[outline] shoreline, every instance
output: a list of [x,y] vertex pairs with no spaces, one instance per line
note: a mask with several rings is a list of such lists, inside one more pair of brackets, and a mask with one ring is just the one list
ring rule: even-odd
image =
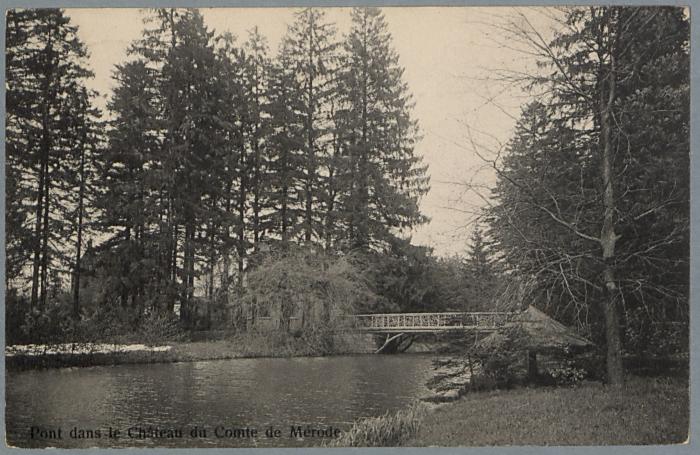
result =
[[[313,357],[374,354],[376,347],[370,337],[341,335],[335,338],[331,348],[322,350],[312,345],[306,340],[292,336],[272,336],[263,332],[250,332],[225,338],[211,339],[198,339],[187,341],[171,341],[154,344],[132,343],[60,343],[52,345],[18,345],[5,347],[5,364],[8,371],[38,370],[52,368],[65,368],[133,364],[171,363],[250,358],[278,358]],[[416,343],[408,354],[434,354],[434,347],[429,344]],[[64,352],[74,346],[78,352]],[[58,347],[66,348],[62,353]]]
[[5,354],[5,364],[7,371],[18,371],[102,366],[129,364],[149,364],[259,358],[278,358],[362,355],[374,353],[371,349],[367,349],[360,345],[355,349],[350,349],[346,346],[339,347],[335,352],[314,352],[302,343],[290,338],[284,340],[279,344],[264,344],[256,346],[250,339],[233,338],[225,340],[182,341],[165,343],[156,346],[136,345],[145,349],[118,349],[135,345],[117,345],[117,349],[110,351],[99,350],[79,352],[58,352],[54,349],[43,353],[22,353],[8,347]]

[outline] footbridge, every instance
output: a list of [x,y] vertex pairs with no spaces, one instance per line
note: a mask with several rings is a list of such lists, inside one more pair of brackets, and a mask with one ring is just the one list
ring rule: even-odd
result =
[[439,313],[397,313],[375,314],[361,314],[351,316],[355,328],[360,331],[374,333],[435,333],[453,331],[467,331],[490,332],[495,330],[514,319],[520,313],[516,312],[443,312]]
[[514,319],[520,313],[516,312],[443,312],[439,313],[396,313],[374,314],[362,314],[350,316],[354,330],[380,335],[385,335],[385,339],[376,352],[380,353],[403,352],[411,346],[417,334],[426,333],[436,334],[443,333],[486,333],[493,332]]

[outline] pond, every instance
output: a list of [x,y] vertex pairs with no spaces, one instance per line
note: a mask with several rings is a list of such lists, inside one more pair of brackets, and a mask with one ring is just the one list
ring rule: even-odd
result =
[[324,435],[349,429],[354,419],[380,415],[403,408],[428,392],[426,383],[433,373],[432,356],[406,354],[282,359],[242,359],[165,364],[126,365],[11,372],[6,376],[6,415],[8,444],[22,447],[270,447],[319,446]]

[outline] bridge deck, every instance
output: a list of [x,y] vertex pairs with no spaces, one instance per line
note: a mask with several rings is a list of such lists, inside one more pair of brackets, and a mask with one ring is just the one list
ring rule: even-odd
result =
[[512,312],[448,312],[446,313],[397,313],[375,314],[364,314],[352,316],[354,327],[360,331],[380,333],[396,333],[400,332],[413,333],[430,333],[452,331],[492,331],[513,319],[518,313]]

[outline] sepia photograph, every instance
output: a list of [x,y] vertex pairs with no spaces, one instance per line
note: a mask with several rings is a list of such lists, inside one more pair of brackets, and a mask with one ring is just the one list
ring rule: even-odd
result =
[[146,8],[13,8],[5,10],[4,184],[5,446],[17,448],[272,448],[688,445],[690,414],[691,163],[691,15],[689,6],[582,6],[429,6]]

